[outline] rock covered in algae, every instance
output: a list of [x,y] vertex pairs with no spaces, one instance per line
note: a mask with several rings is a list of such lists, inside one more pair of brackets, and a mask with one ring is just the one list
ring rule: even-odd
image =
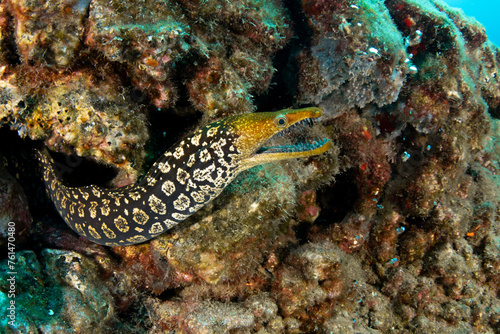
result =
[[[97,266],[90,260],[75,252],[49,249],[44,249],[38,257],[33,251],[23,251],[16,254],[15,268],[16,274],[11,274],[11,270],[7,270],[7,260],[3,261],[0,282],[1,286],[2,320],[2,328],[11,333],[23,333],[37,331],[44,333],[61,332],[83,332],[102,331],[114,314],[113,300],[109,292],[104,286],[97,273]],[[8,296],[11,286],[11,277],[14,277],[15,320],[13,325],[7,323],[9,312],[8,307],[12,298]]]
[[255,316],[251,308],[247,307],[242,303],[201,302],[187,303],[168,301],[161,303],[155,300],[151,300],[148,306],[155,316],[163,320],[154,326],[156,330],[172,330],[189,333],[226,333],[235,330],[252,329],[255,321]]
[[63,69],[71,65],[75,58],[81,43],[84,33],[84,20],[87,14],[90,0],[35,1],[5,1],[3,6],[7,5],[9,13],[13,16],[16,46],[21,60],[26,65],[45,66],[43,65],[54,66]]
[[[298,327],[294,332],[311,332],[320,327],[334,333],[342,333],[359,330],[368,329],[364,324],[370,321],[372,330],[385,332],[390,329],[396,319],[393,314],[386,311],[390,304],[389,299],[368,283],[373,283],[373,274],[361,267],[361,261],[351,255],[347,255],[342,249],[330,242],[317,242],[303,245],[295,248],[279,267],[273,272],[274,276],[271,295],[276,299],[282,316],[286,323],[293,323],[292,319],[298,320]],[[347,317],[350,321],[339,321],[339,318]]]
[[[381,291],[391,298],[392,312],[403,317],[402,327],[408,330],[439,331],[451,325],[455,330],[492,332],[498,329],[497,293],[496,260],[482,266],[478,257],[497,258],[491,246],[486,252],[475,247],[496,237],[498,222],[497,139],[497,114],[498,79],[491,75],[498,67],[498,48],[487,41],[484,29],[475,22],[467,20],[462,13],[448,7],[441,2],[385,1],[385,7],[403,38],[408,56],[408,73],[395,102],[382,99],[363,105],[351,100],[346,107],[357,107],[357,114],[344,110],[339,116],[328,121],[337,130],[331,137],[338,138],[341,168],[345,170],[345,176],[337,174],[338,188],[348,191],[356,190],[356,196],[345,216],[336,223],[327,216],[320,216],[318,220],[328,219],[328,226],[311,228],[310,239],[332,241],[348,252],[356,251],[375,267],[380,280],[388,285]],[[330,108],[331,95],[318,95],[305,84],[301,92],[322,98],[319,103],[337,114],[338,108]],[[380,141],[376,149],[360,150],[358,142],[375,139]],[[336,4],[341,14],[348,8],[361,7],[361,3]],[[364,120],[367,134],[360,128],[354,132],[351,124]],[[329,26],[313,36],[313,42],[319,36],[329,36]],[[317,200],[321,203],[333,195],[325,190]],[[368,178],[359,178],[361,170],[378,173]],[[361,190],[374,182],[379,192]],[[307,71],[312,63],[303,65],[302,78],[309,78]],[[378,162],[371,165],[360,160],[371,156]],[[472,299],[477,314],[470,313]],[[485,298],[466,299],[484,293]],[[353,175],[357,176],[354,181],[342,181]],[[315,18],[311,14],[311,24],[317,28]],[[400,278],[399,271],[404,271],[404,284]],[[339,52],[340,61],[349,61]],[[457,309],[466,310],[455,314]]]
[[181,7],[173,1],[167,1],[161,4],[156,1],[93,1],[90,6],[89,17],[89,31],[86,37],[86,44],[90,47],[101,51],[108,60],[125,64],[135,86],[149,92],[153,103],[159,108],[174,105],[178,94],[172,71],[173,64],[180,61],[191,48],[190,42],[191,36],[190,28]]
[[405,80],[405,76],[409,71],[406,49],[402,34],[393,23],[389,12],[381,0],[337,1],[320,0],[303,2],[302,7],[313,33],[310,47],[303,50],[298,58],[302,68],[299,79],[299,93],[301,102],[318,104],[328,112],[336,112],[355,107],[364,107],[370,103],[375,103],[380,107],[396,100]]
[[4,122],[11,123],[11,127],[17,130],[22,136],[27,135],[32,139],[45,139],[45,144],[51,149],[68,153],[75,152],[81,156],[91,157],[96,160],[120,167],[133,177],[138,175],[137,169],[144,159],[143,147],[148,137],[145,116],[137,105],[116,85],[115,76],[109,72],[106,78],[95,78],[88,72],[75,72],[70,76],[54,76],[50,89],[44,90],[43,99],[22,92],[24,78],[20,73],[11,75],[4,84],[0,116]]
[[206,113],[210,119],[228,115],[236,110],[247,112],[255,109],[252,102],[252,92],[263,92],[269,85],[273,71],[270,55],[286,42],[287,27],[284,11],[275,1],[201,1],[167,1],[160,5],[155,1],[95,1],[91,3],[89,17],[89,32],[86,38],[87,45],[103,52],[107,59],[125,64],[134,85],[149,95],[153,104],[159,108],[174,106],[182,89],[187,88],[193,107]]

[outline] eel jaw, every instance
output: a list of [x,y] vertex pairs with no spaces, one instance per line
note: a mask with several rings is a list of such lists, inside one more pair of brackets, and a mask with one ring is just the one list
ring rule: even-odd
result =
[[332,147],[332,142],[328,139],[318,139],[311,143],[301,143],[297,145],[283,146],[262,147],[252,155],[245,159],[244,164],[249,168],[258,165],[282,160],[320,155],[328,150]]
[[332,145],[331,141],[327,139],[317,140],[310,144],[302,144],[291,146],[285,146],[267,147],[264,145],[276,135],[287,133],[294,125],[298,125],[304,121],[312,124],[311,120],[320,117],[322,113],[320,108],[312,107],[299,109],[286,109],[274,112],[253,113],[235,116],[228,119],[225,122],[229,132],[237,138],[234,145],[237,149],[238,153],[236,158],[238,162],[238,169],[242,171],[258,165],[281,160],[311,156],[323,153],[329,149]]

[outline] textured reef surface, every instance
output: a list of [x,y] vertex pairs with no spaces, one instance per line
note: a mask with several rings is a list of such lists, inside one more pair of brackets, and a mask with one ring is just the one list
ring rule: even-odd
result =
[[[26,1],[6,0],[0,4],[0,245],[16,256],[0,258],[0,331],[18,333],[499,333],[500,323],[500,48],[489,42],[483,26],[439,0],[307,0],[300,1],[244,0],[109,1],[95,0]],[[295,128],[275,140],[286,145],[303,138],[329,137],[336,147],[321,156],[258,166],[241,174],[220,196],[176,228],[147,243],[125,247],[102,247],[76,235],[64,224],[45,195],[30,152],[38,143],[64,154],[56,158],[67,183],[78,185],[93,183],[115,187],[134,183],[168,146],[197,127],[229,115],[307,105],[322,107],[324,115],[311,128]]]

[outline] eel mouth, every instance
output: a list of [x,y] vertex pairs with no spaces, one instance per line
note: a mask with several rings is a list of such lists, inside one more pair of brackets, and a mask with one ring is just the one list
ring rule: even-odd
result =
[[[317,150],[321,150],[326,146],[331,145],[331,140],[324,138],[316,138],[312,143],[300,142],[294,145],[263,146],[255,152],[256,155],[267,154],[292,154],[296,153],[303,154],[312,155],[321,154],[319,153],[314,154],[313,152]],[[327,150],[329,147],[324,149],[321,153]]]
[[241,169],[247,169],[257,165],[289,159],[314,156],[322,154],[331,148],[333,144],[329,139],[317,139],[312,143],[301,143],[294,145],[264,146],[244,160],[241,164]]
[[264,146],[259,149],[247,159],[246,164],[248,166],[254,166],[260,164],[289,159],[314,156],[322,154],[332,147],[332,142],[328,139],[317,139],[310,143],[301,142],[297,144],[293,145]]
[[[319,138],[311,140],[303,140],[306,136],[302,126],[305,125],[313,126],[315,118],[319,117],[321,113],[320,109],[316,108],[306,108],[299,117],[302,119],[276,133],[268,139],[263,145],[241,161],[240,166],[242,170],[247,169],[257,165],[289,159],[308,157],[322,154],[328,150],[333,146],[331,140],[324,138]],[[282,137],[290,137],[299,141],[295,144],[290,144]],[[298,112],[302,111],[299,108]]]
[[[316,138],[311,142],[307,142],[304,140],[292,145],[272,145],[260,147],[254,154],[255,156],[268,155],[270,158],[273,154],[277,157],[282,157],[279,159],[288,159],[287,155],[291,158],[311,156],[323,153],[332,146],[331,140],[324,138]],[[286,137],[294,132],[299,138],[303,137],[299,134],[304,131],[304,127],[311,127],[316,123],[315,119],[310,118],[306,118],[281,131],[269,139],[267,142],[274,144],[279,138]]]

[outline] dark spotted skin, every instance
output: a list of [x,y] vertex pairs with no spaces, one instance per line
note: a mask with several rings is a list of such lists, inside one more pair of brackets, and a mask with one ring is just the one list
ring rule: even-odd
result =
[[[240,140],[238,129],[248,135],[252,123],[252,114],[248,114],[243,122],[243,116],[234,116],[208,125],[196,131],[179,142],[170,150],[163,154],[139,183],[129,186],[116,189],[107,189],[92,185],[83,187],[68,187],[63,184],[54,172],[53,161],[47,152],[36,151],[40,162],[47,191],[61,217],[75,232],[96,243],[111,246],[122,246],[140,243],[155,237],[181,222],[219,195],[222,191],[241,171],[259,163],[254,162],[243,165],[242,151],[253,152],[263,144]],[[271,127],[274,113],[269,113],[270,122],[266,120],[265,126]],[[249,139],[254,140],[262,132],[257,132]],[[273,135],[282,129],[272,129]],[[254,124],[263,124],[259,114],[259,121]],[[266,140],[272,134],[264,134]]]

